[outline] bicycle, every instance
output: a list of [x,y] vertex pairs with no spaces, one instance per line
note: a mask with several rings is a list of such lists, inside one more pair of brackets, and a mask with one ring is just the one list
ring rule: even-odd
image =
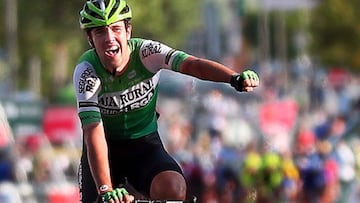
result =
[[183,200],[185,201],[181,200],[151,200],[141,199],[135,200],[131,203],[195,203],[197,202],[197,198],[195,196],[190,200]]
[[119,187],[123,187],[124,188],[132,194],[136,199],[131,203],[197,203],[197,198],[196,196],[192,196],[191,199],[187,200],[152,200],[148,199],[138,191],[128,182],[127,178],[125,178],[124,184],[120,184]]
[[185,201],[181,200],[155,200],[139,199],[135,200],[131,203],[195,203],[197,202],[197,198],[195,196],[190,200],[183,200]]
[[134,202],[132,203],[196,203],[197,199],[196,197],[192,197],[192,199],[190,200],[184,200],[186,201],[178,200],[134,200]]

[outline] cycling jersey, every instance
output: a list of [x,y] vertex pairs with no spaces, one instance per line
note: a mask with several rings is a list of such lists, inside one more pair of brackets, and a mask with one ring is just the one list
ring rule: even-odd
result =
[[94,49],[87,50],[81,57],[75,69],[73,78],[77,99],[78,113],[83,126],[93,122],[103,122],[105,133],[108,138],[116,140],[127,139],[133,139],[141,137],[157,131],[156,101],[158,92],[159,70],[164,69],[179,71],[180,64],[190,55],[181,51],[173,49],[161,43],[154,41],[134,38],[129,40],[128,44],[131,51],[130,60],[123,74],[119,76],[115,76],[106,70],[102,64]]

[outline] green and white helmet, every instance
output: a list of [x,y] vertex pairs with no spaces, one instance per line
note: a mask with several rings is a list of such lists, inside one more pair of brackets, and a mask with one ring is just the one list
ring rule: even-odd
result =
[[87,0],[83,8],[80,12],[80,25],[81,29],[93,28],[94,27],[106,26],[121,20],[127,19],[131,19],[132,15],[131,9],[127,4],[125,0]]

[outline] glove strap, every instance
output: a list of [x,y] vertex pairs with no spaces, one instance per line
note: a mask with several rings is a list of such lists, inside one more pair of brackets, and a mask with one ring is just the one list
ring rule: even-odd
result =
[[241,74],[237,73],[236,73],[232,75],[231,78],[230,82],[231,86],[235,88],[238,91],[243,91],[243,83],[242,85],[243,81],[242,83],[243,80],[241,76]]
[[111,188],[109,185],[103,184],[105,185],[101,185],[99,188],[100,193],[103,193],[108,191],[112,189]]

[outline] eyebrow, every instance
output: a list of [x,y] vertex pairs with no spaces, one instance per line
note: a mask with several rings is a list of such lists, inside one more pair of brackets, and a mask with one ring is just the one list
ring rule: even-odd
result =
[[120,28],[118,27],[123,28],[127,27],[124,25],[107,25],[109,26],[104,26],[93,28],[95,30],[100,30],[106,28],[104,27],[114,28],[112,27]]

